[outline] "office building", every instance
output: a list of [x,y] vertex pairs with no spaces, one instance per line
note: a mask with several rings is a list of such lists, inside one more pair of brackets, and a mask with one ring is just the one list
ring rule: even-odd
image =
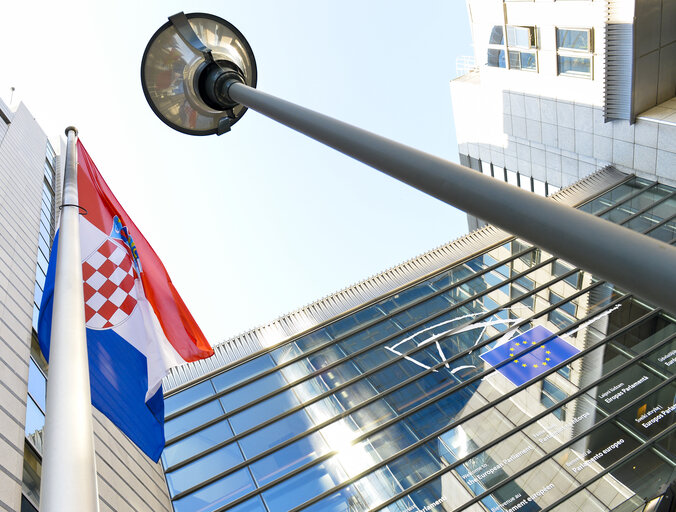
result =
[[[38,510],[41,466],[40,461],[48,368],[37,344],[35,328],[60,197],[62,172],[64,162],[55,152],[46,135],[25,106],[21,104],[13,111],[0,100],[0,223],[0,367],[0,510],[28,512]],[[170,511],[171,507],[161,466],[151,462],[103,415],[94,409],[94,435],[101,511]]]
[[[466,0],[474,45],[473,66],[464,66],[465,73],[450,83],[457,136],[462,163],[486,174],[543,195],[550,194],[611,163],[620,171],[675,186],[676,180],[676,5],[670,0],[590,0],[568,1]],[[468,219],[470,230],[484,224],[470,215]]]
[[[162,458],[175,512],[252,511],[486,511],[637,511],[674,479],[676,464],[674,412],[676,345],[676,318],[633,295],[490,225],[218,346],[213,358],[174,369],[165,380],[167,446]],[[676,241],[676,189],[607,167],[554,194],[552,199],[579,208],[670,243]]]

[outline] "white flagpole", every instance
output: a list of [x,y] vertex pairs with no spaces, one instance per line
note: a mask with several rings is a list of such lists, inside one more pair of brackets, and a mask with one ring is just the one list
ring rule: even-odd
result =
[[43,452],[40,508],[41,512],[59,512],[72,511],[93,512],[98,511],[98,500],[93,433],[93,425],[85,325],[82,271],[79,232],[79,214],[77,184],[77,129],[69,126],[66,130],[67,144],[55,280],[46,405],[45,439]]

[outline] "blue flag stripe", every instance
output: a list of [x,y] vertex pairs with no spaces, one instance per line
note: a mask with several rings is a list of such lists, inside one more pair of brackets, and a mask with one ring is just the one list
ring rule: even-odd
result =
[[[112,330],[98,330],[86,329],[92,403],[97,409],[105,415],[133,442],[151,459],[157,463],[164,447],[164,404],[161,387],[146,404],[145,397],[148,388],[147,375],[147,362],[145,356]],[[58,246],[58,231],[53,243],[38,322],[38,339],[42,351],[48,362],[51,334],[51,324],[55,278],[55,263]]]

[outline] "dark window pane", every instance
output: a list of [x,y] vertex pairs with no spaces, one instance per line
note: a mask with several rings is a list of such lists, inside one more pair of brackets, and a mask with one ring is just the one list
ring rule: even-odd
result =
[[591,57],[577,57],[558,55],[558,71],[560,75],[586,76],[587,77],[591,76]]
[[327,333],[334,339],[362,326],[363,324],[384,316],[384,314],[377,305],[375,305],[361,310],[353,314],[339,320],[325,327]]
[[33,507],[26,498],[27,496],[34,503],[39,505],[40,501],[41,467],[41,462],[40,458],[29,443],[24,443],[23,473],[22,478],[22,491],[25,496],[22,496],[22,505],[21,512],[37,512],[37,509]]
[[252,433],[239,441],[246,458],[250,458],[308,429],[312,424],[307,414],[304,410],[300,410]]
[[227,371],[212,378],[212,381],[217,392],[228,389],[245,380],[275,366],[273,361],[267,353],[252,360],[228,370]]
[[45,162],[44,169],[45,173],[45,177],[48,183],[53,187],[54,183],[54,178],[53,171],[51,167],[48,162]]
[[232,431],[228,421],[223,420],[188,437],[166,447],[163,452],[162,457],[166,468],[170,467],[188,458],[204,451],[232,437]]
[[676,237],[676,221],[670,221],[648,233],[650,237],[669,243]]
[[581,50],[590,50],[589,39],[589,30],[557,29],[557,48],[563,48]]
[[534,53],[521,52],[521,69],[536,70],[536,54]]
[[[548,379],[542,380],[541,403],[547,408],[548,408],[558,403],[567,397],[566,393],[552,383]],[[553,414],[560,420],[565,420],[565,412],[563,408],[558,408],[553,411]]]
[[169,421],[165,422],[165,434],[167,441],[177,436],[218,417],[223,414],[223,409],[219,401],[215,400],[207,403],[181,415]]
[[489,39],[489,44],[504,44],[504,40],[503,27],[499,25],[495,25],[492,29]]
[[243,461],[242,455],[236,442],[226,446],[208,454],[189,464],[175,471],[165,474],[172,497],[230,468]]
[[199,384],[187,388],[172,396],[165,398],[165,417],[175,412],[185,408],[205,398],[214,394],[214,390],[211,381],[206,381]]
[[521,67],[521,53],[518,51],[511,51],[511,50],[508,52],[509,56],[509,60],[510,68],[513,69],[520,69]]
[[346,477],[342,470],[330,460],[313,467],[273,487],[263,493],[263,498],[270,512],[286,512],[315,496],[327,490],[341,481]]
[[[244,468],[226,477],[198,490],[191,494],[173,502],[175,512],[194,512],[198,510],[201,512],[211,512],[244,495],[254,489],[254,484],[249,473],[248,469]],[[255,508],[246,508],[241,510],[259,510]]]
[[505,58],[505,54],[504,50],[490,49],[490,47],[487,51],[487,65],[493,67],[497,67],[504,68],[506,67]]
[[[231,424],[235,433],[241,433],[298,405],[298,400],[291,390],[286,390],[244,410],[230,417]],[[228,403],[223,402],[227,410],[233,410],[228,407]]]
[[[274,372],[235,390],[221,397],[221,402],[228,412],[232,411],[237,408],[253,401],[273,391],[286,384],[286,382],[278,372]],[[243,381],[246,376],[242,376]]]

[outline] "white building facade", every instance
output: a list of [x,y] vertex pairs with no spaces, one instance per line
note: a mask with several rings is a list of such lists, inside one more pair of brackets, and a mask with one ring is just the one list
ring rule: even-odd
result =
[[[507,0],[468,0],[467,4],[475,48],[474,69],[450,82],[461,163],[485,173],[543,195],[548,195],[607,165],[612,165],[621,171],[670,185],[676,184],[676,30],[676,5],[666,0],[556,0],[513,1]],[[470,217],[470,230],[478,226],[477,220]]]

